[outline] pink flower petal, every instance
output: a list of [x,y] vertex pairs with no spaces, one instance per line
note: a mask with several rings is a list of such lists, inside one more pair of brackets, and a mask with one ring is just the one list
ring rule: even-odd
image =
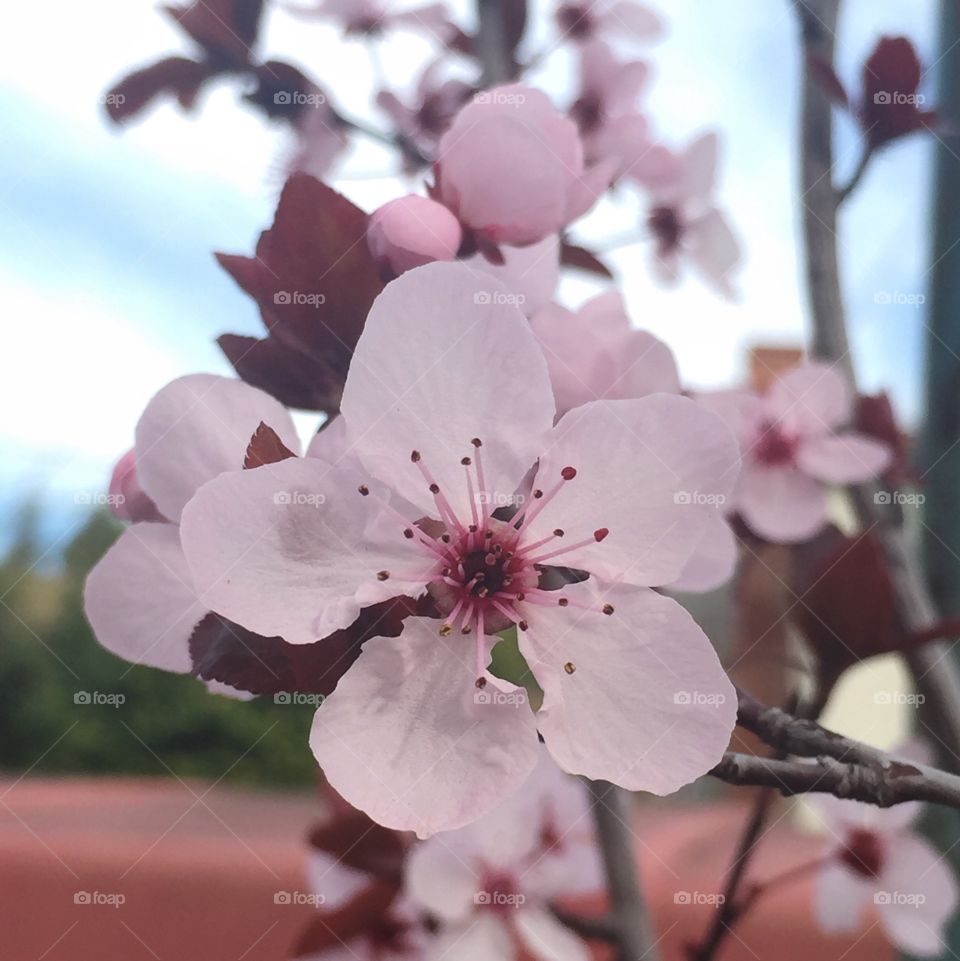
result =
[[475,910],[479,881],[473,861],[474,853],[463,830],[453,833],[443,833],[413,847],[405,866],[404,879],[406,894],[420,906],[446,923],[461,921],[469,917]]
[[414,450],[461,517],[470,517],[470,499],[461,458],[478,454],[470,443],[474,437],[482,440],[481,456],[488,494],[511,497],[533,463],[553,418],[553,404],[546,364],[525,319],[504,288],[462,264],[437,264],[411,270],[387,286],[374,304],[355,353],[343,396],[342,410],[354,448],[370,472],[432,517],[437,511],[420,468],[410,460]]
[[493,912],[477,912],[467,921],[460,925],[452,926],[440,933],[433,942],[430,957],[436,961],[502,961],[515,957],[514,940],[502,919]]
[[686,241],[691,261],[706,281],[725,297],[730,298],[735,296],[730,275],[741,259],[740,245],[727,220],[717,208],[712,208],[691,225],[688,231]]
[[781,419],[790,428],[808,436],[826,433],[850,420],[852,399],[850,388],[844,377],[830,364],[815,362],[808,362],[790,370],[774,382],[766,399],[766,407],[773,416]]
[[398,275],[412,268],[435,261],[447,261],[455,258],[461,242],[461,228],[455,216],[443,205],[428,198],[411,194],[391,201],[378,208],[371,216],[367,232],[367,241],[374,257]]
[[167,518],[178,521],[183,507],[201,485],[222,472],[241,469],[251,437],[262,421],[271,427],[290,450],[300,451],[300,443],[289,413],[281,404],[265,393],[238,380],[198,373],[180,378],[163,387],[147,405],[136,427],[136,452],[138,476],[143,489]]
[[818,873],[814,893],[814,915],[818,926],[824,931],[831,934],[854,932],[859,928],[868,905],[872,902],[875,884],[869,879],[863,878],[838,863],[831,863]]
[[491,276],[516,296],[516,303],[527,316],[532,316],[548,304],[554,296],[560,275],[559,252],[560,248],[558,235],[552,233],[540,242],[523,247],[500,247],[505,262],[501,265],[491,263],[481,253],[468,258],[464,262],[474,269]]
[[604,25],[613,37],[624,35],[636,40],[648,41],[657,39],[663,35],[665,28],[662,19],[650,8],[633,0],[614,0],[604,14]]
[[517,911],[514,921],[517,933],[532,957],[541,961],[589,961],[592,955],[585,942],[557,920],[552,913],[544,908],[526,905]]
[[330,784],[348,801],[388,828],[414,831],[421,837],[462,826],[480,817],[522,784],[537,762],[538,748],[534,716],[523,698],[509,699],[510,703],[477,703],[472,641],[455,634],[448,641],[438,635],[436,620],[410,618],[398,639],[376,639],[366,644],[360,656],[316,714],[310,740],[313,751]]
[[876,902],[881,923],[891,940],[903,951],[920,956],[940,956],[946,948],[944,927],[956,910],[958,899],[957,882],[944,856],[921,837],[912,834],[897,838],[891,843],[878,885],[882,890]]
[[826,524],[828,517],[826,492],[820,483],[794,467],[767,467],[745,461],[736,494],[735,505],[751,529],[760,536],[772,542],[793,543],[810,539]]
[[716,132],[709,131],[694,139],[683,152],[682,158],[685,170],[683,189],[684,198],[690,200],[707,200],[712,196],[716,181],[719,146],[719,138]]
[[[679,576],[711,521],[710,513],[729,498],[739,471],[739,453],[734,437],[719,418],[687,398],[658,394],[637,400],[595,401],[569,412],[559,421],[542,456],[534,486],[547,492],[558,484],[563,469],[569,466],[577,472],[529,525],[532,535],[548,536],[555,528],[564,530],[563,546],[589,541],[554,561],[588,571],[601,578],[650,586],[670,583]],[[595,539],[594,533],[606,530],[602,539]]]
[[109,483],[110,510],[117,519],[128,522],[149,521],[161,521],[165,520],[149,497],[143,490],[136,472],[136,450],[131,448],[116,464]]
[[[424,566],[412,540],[405,539],[398,523],[391,528],[392,538],[372,536],[370,526],[376,514],[378,491],[366,498],[358,493],[360,478],[311,458],[292,458],[258,469],[223,474],[200,489],[183,513],[182,542],[200,595],[210,608],[257,633],[282,636],[291,643],[310,643],[352,623],[363,606],[398,595],[423,593],[424,585],[403,579]],[[390,579],[378,580],[380,571],[389,571]]]
[[85,586],[85,611],[99,642],[124,660],[181,673],[190,672],[192,665],[188,645],[190,634],[209,609],[197,599],[180,543],[177,526],[165,523],[138,523],[127,529],[90,573]]
[[800,468],[813,477],[825,483],[842,485],[861,482],[877,476],[890,465],[892,454],[887,446],[861,434],[850,433],[842,435],[820,435],[804,440],[797,450],[797,461]]
[[725,583],[732,576],[738,557],[737,540],[729,524],[718,510],[712,515],[704,534],[677,580],[668,586],[671,590],[685,592],[705,592],[713,590]]
[[[623,585],[596,591],[588,582],[563,589],[571,599],[593,604],[593,610],[548,605],[531,613],[528,631],[519,633],[522,650],[546,696],[536,719],[549,751],[564,770],[596,779],[605,779],[629,789],[665,795],[698,778],[718,762],[728,744],[736,716],[736,694],[707,638],[678,602],[648,590]],[[599,611],[600,603],[612,604],[613,612],[609,617]]]

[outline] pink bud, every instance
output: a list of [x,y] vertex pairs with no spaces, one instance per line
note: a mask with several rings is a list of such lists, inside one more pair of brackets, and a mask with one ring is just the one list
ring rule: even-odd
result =
[[371,216],[367,231],[367,241],[373,256],[397,275],[413,268],[435,261],[449,261],[455,258],[461,242],[461,227],[456,217],[443,205],[427,198],[412,194],[391,201],[377,209]]

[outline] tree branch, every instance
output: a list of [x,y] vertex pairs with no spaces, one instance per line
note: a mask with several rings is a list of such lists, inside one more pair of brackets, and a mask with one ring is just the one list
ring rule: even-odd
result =
[[657,961],[656,944],[637,876],[634,845],[630,825],[629,793],[607,782],[584,780],[591,798],[595,825],[605,869],[611,912],[610,921],[621,961]]

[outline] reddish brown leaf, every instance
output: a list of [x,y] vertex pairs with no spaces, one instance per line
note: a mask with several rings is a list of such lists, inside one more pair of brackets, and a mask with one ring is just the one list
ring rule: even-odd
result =
[[334,857],[338,862],[356,870],[369,874],[374,879],[399,884],[402,879],[402,868],[407,846],[404,835],[375,823],[364,813],[351,807],[346,807],[324,822],[314,827],[310,832],[309,841],[312,846]]
[[609,278],[614,278],[611,270],[589,250],[580,246],[564,242],[561,247],[561,264]]
[[197,43],[212,56],[236,65],[244,65],[249,61],[250,51],[257,38],[264,0],[197,0],[188,6],[167,6],[162,9]]
[[876,395],[859,395],[857,399],[854,421],[857,430],[887,445],[893,453],[893,459],[884,478],[893,487],[898,487],[915,478],[910,462],[909,436],[899,428],[888,394],[882,392]]
[[121,123],[139,113],[159,96],[174,96],[184,109],[190,109],[194,104],[203,84],[219,72],[215,66],[181,57],[170,57],[130,74],[115,85],[104,97],[105,108],[110,119],[116,123]]
[[256,85],[253,90],[245,95],[244,99],[262,110],[268,117],[294,123],[305,110],[315,109],[317,103],[325,102],[325,93],[298,69],[287,63],[272,60],[255,67],[252,72]]
[[201,620],[190,637],[190,649],[194,674],[206,681],[217,681],[256,695],[302,692],[327,695],[332,692],[340,678],[358,657],[363,643],[374,638],[399,636],[404,618],[416,610],[416,603],[403,597],[364,608],[353,625],[312,644],[291,644],[278,637],[262,637],[212,612]]
[[251,438],[247,448],[243,465],[244,469],[251,469],[278,462],[296,455],[285,446],[275,431],[262,421]]
[[938,121],[934,112],[921,110],[924,99],[918,92],[922,74],[922,67],[913,45],[906,37],[882,37],[865,63],[863,70],[863,89],[859,112],[859,118],[870,146],[876,148],[915,131],[935,126]]

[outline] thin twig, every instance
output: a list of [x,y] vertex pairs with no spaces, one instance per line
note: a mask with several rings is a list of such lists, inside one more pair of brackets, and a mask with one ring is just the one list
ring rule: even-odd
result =
[[865,144],[856,168],[845,185],[837,189],[836,196],[836,204],[838,209],[858,187],[866,172],[874,155],[874,151],[871,145]]

